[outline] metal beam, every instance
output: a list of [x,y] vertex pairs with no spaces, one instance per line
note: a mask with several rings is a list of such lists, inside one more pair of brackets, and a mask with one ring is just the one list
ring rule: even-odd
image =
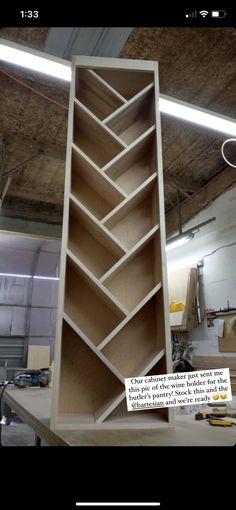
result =
[[[191,219],[197,214],[212,203],[218,197],[227,190],[235,186],[236,186],[236,173],[234,168],[230,168],[225,166],[222,171],[218,176],[213,179],[190,198],[183,201],[181,205],[181,209],[182,225],[183,225]],[[167,235],[169,236],[178,230],[178,216],[175,207],[175,209],[166,214],[166,227]]]

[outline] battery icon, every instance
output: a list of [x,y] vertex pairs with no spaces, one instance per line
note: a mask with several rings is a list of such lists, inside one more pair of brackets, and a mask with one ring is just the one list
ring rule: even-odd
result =
[[217,11],[211,11],[211,17],[216,18],[223,18],[228,14],[223,10],[219,10]]

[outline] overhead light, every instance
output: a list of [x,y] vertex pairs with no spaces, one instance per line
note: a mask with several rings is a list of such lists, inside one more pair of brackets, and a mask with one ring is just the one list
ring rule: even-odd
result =
[[[0,38],[0,60],[11,63],[61,79],[70,82],[72,77],[71,66],[71,62],[34,50],[26,48],[22,50],[22,46],[18,44],[10,42]],[[206,110],[165,95],[160,95],[159,106],[161,112],[190,122],[229,135],[236,136],[236,123],[229,118],[220,115],[216,113],[212,113]]]
[[185,244],[191,240],[194,236],[193,234],[191,235],[185,235],[181,237],[177,236],[180,238],[173,238],[173,240],[169,240],[167,244],[166,245],[166,250],[167,252],[180,246]]
[[167,240],[166,246],[166,250],[167,252],[180,246],[183,245],[189,241],[194,238],[194,233],[198,232],[200,228],[201,228],[212,222],[216,220],[216,217],[213,217],[208,220],[197,225],[189,229],[184,232],[182,232],[182,227],[180,222],[180,233],[174,237]]
[[229,119],[225,117],[215,113],[210,113],[202,108],[199,108],[177,100],[173,99],[168,99],[162,96],[159,102],[161,112],[190,122],[228,135],[236,136],[236,123]]
[[48,280],[59,280],[59,277],[55,277],[39,276],[34,275],[20,274],[4,273],[0,273],[0,277],[2,276],[11,277],[15,277],[26,278],[30,279],[31,278],[35,279]]
[[14,64],[35,71],[43,73],[50,76],[64,80],[68,82],[72,81],[71,80],[71,66],[70,62],[66,63],[62,59],[51,57],[50,59],[44,57],[42,53],[36,51],[30,50],[23,50],[16,48],[17,45],[9,44],[4,44],[0,41],[0,60]]

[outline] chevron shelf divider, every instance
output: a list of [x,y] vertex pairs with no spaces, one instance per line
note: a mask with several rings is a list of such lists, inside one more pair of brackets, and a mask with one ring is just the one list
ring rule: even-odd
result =
[[170,334],[168,307],[165,250],[165,232],[161,136],[159,112],[158,66],[156,62],[90,57],[74,57],[70,99],[67,153],[67,159],[58,314],[52,415],[51,426],[55,428],[87,429],[124,428],[150,428],[163,427],[173,422],[172,409],[157,409],[131,412],[127,412],[124,382],[126,377],[164,374],[171,371]]

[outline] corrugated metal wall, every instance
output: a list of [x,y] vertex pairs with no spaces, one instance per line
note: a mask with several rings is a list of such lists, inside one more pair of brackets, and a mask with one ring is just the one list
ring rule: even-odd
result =
[[[27,363],[27,349],[29,344],[44,345],[49,345],[51,349],[51,359],[53,359],[56,322],[56,315],[58,284],[58,280],[48,280],[44,277],[58,277],[58,270],[60,243],[55,241],[45,241],[19,236],[0,236],[0,367],[4,367],[7,362],[7,367],[25,367]],[[37,280],[34,276],[43,277]],[[24,277],[15,275],[26,275]]]

